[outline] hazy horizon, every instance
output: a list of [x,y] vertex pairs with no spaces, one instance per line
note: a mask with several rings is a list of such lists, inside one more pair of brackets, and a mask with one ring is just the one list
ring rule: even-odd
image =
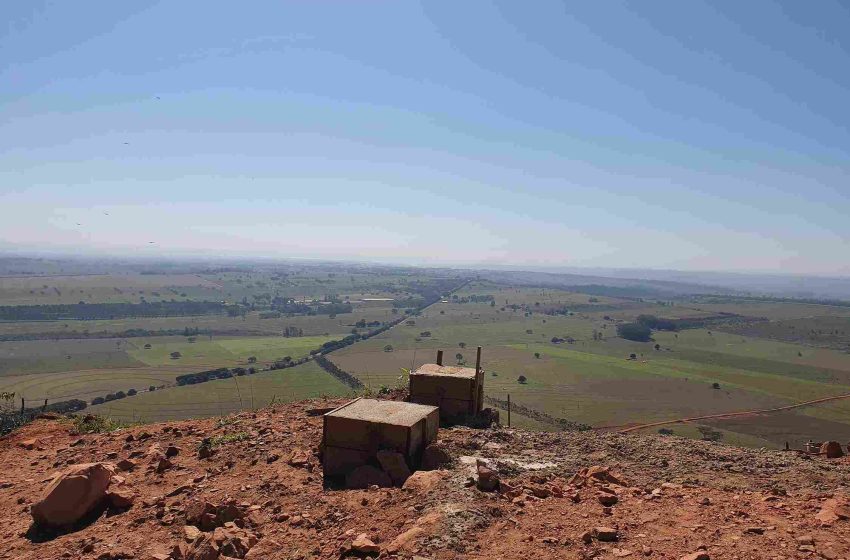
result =
[[529,7],[507,2],[471,2],[459,4],[258,2],[249,10],[198,3],[80,4],[13,3],[0,6],[0,78],[6,86],[0,93],[0,254],[33,251],[88,255],[245,257],[362,261],[405,265],[742,273],[850,277],[850,146],[848,8],[837,1],[808,6],[792,2],[574,5],[547,1]]

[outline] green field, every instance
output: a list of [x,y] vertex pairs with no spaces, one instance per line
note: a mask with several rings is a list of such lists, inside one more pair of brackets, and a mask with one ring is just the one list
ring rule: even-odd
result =
[[[174,388],[176,375],[224,367],[263,367],[286,356],[298,359],[329,340],[369,331],[362,323],[384,324],[404,316],[405,320],[386,332],[329,354],[331,361],[359,378],[370,391],[406,384],[403,371],[434,360],[437,349],[445,350],[446,362],[473,365],[476,345],[484,346],[485,390],[489,396],[512,401],[548,415],[600,427],[632,425],[699,415],[777,407],[811,399],[850,393],[849,308],[808,303],[677,295],[653,300],[582,293],[563,288],[507,285],[476,280],[449,294],[461,281],[453,272],[398,268],[289,263],[186,270],[174,263],[148,272],[133,266],[123,272],[0,278],[0,305],[203,300],[224,301],[240,310],[231,315],[0,322],[0,390],[15,392],[32,403],[77,398],[86,400],[134,388],[140,394],[89,408],[128,420],[155,420],[220,414],[265,405],[268,401],[351,394],[351,390],[311,362],[292,368]],[[850,435],[850,401],[840,401],[781,413],[669,426],[678,436],[702,437],[704,431],[731,443],[752,446],[800,445],[805,440],[830,438],[846,441]],[[617,337],[617,326],[641,315],[711,322],[674,332],[654,331],[652,342],[633,342]],[[275,298],[311,304],[314,310],[266,318]],[[535,429],[553,429],[552,425],[514,413],[512,425]],[[321,314],[322,301],[351,303],[353,313]],[[417,314],[414,309],[425,295],[442,299]],[[300,329],[304,336],[283,338],[286,328]]]
[[[342,338],[344,334],[324,336],[308,336],[291,338],[273,337],[208,338],[200,336],[194,344],[183,337],[136,338],[127,340],[127,354],[139,362],[152,366],[169,367],[173,365],[194,366],[201,368],[248,365],[248,356],[256,357],[258,364],[268,363],[287,356],[295,358],[307,355],[310,350],[317,348],[328,340]],[[171,357],[172,352],[179,352],[181,356],[178,360]],[[149,349],[144,348],[146,344],[152,345]]]
[[[11,342],[0,343],[0,351],[3,356],[14,355],[14,359],[0,360],[4,368],[0,373],[0,391],[10,391],[32,402],[40,402],[47,398],[52,402],[71,398],[88,400],[118,391],[145,390],[150,386],[173,385],[177,375],[222,367],[248,366],[248,356],[257,357],[256,368],[286,356],[297,359],[308,355],[310,350],[335,337],[327,336],[290,338],[276,337],[255,337],[200,339],[192,344],[184,337],[137,338],[120,340],[108,339]],[[170,352],[180,351],[182,355],[179,359],[171,359]],[[152,344],[150,349],[143,348],[146,343]]]
[[353,395],[353,391],[311,361],[296,367],[259,373],[251,375],[187,386],[168,388],[87,408],[92,413],[107,415],[115,419],[127,421],[156,421],[222,415],[238,411],[265,406],[272,402],[287,402],[319,397]]
[[[633,317],[644,312],[666,317],[701,317],[706,313],[675,305],[641,305],[616,311],[590,312],[584,307],[568,316],[550,316],[507,309],[483,303],[442,303],[428,309],[410,326],[402,324],[381,336],[334,353],[331,359],[345,370],[355,374],[371,387],[396,383],[400,370],[433,361],[436,349],[444,349],[449,362],[460,352],[462,361],[472,365],[475,345],[484,346],[485,392],[502,399],[510,393],[513,401],[552,415],[597,426],[612,426],[655,421],[681,417],[775,407],[850,391],[850,356],[842,352],[701,329],[654,333],[653,343],[630,342],[615,336],[618,317]],[[785,441],[799,442],[826,434],[845,439],[850,432],[850,404],[806,408],[788,416],[782,435],[762,432],[757,421],[742,421],[723,431],[730,441],[778,445]],[[538,301],[583,301],[551,290],[497,288],[491,292],[533,305]],[[574,338],[574,343],[551,344],[552,336]],[[485,293],[486,284],[468,286],[467,293]],[[516,381],[521,374],[527,378],[526,384]],[[386,345],[392,346],[393,352],[382,352]],[[806,422],[790,421],[803,416]],[[602,340],[593,340],[594,330]],[[635,352],[636,360],[626,359]]]

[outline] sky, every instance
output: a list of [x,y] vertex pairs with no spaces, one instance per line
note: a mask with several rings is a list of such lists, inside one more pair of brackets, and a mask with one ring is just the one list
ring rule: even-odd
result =
[[552,2],[262,1],[248,2],[32,2],[0,2],[0,251],[50,250],[78,254],[245,256],[362,260],[398,263],[643,268],[850,275],[850,4],[827,1]]

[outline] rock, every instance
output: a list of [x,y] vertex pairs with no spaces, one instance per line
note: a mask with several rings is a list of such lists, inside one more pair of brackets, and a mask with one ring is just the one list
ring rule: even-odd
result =
[[163,456],[159,458],[159,459],[156,463],[155,472],[160,474],[173,467],[173,463]]
[[422,527],[413,527],[399,535],[389,543],[387,544],[386,549],[387,553],[392,554],[396,554],[402,551],[411,551],[415,548],[416,540],[427,533]]
[[216,528],[213,533],[213,539],[218,547],[220,554],[230,557],[239,558],[243,558],[248,552],[258,541],[256,536],[248,531],[237,527],[229,523],[228,526]]
[[198,528],[192,525],[186,525],[183,530],[184,536],[184,541],[191,543],[195,541],[202,533]]
[[612,484],[620,486],[628,486],[622,477],[612,473],[609,467],[604,467],[596,465],[581,470],[570,479],[569,484],[577,487],[590,483],[603,483]]
[[548,488],[544,486],[532,486],[528,488],[534,496],[540,499],[544,499],[548,498],[552,495],[552,491]]
[[499,486],[499,475],[495,470],[487,466],[484,461],[478,460],[477,465],[477,472],[478,476],[477,481],[477,487],[483,491],[495,491]]
[[590,531],[586,531],[581,534],[580,538],[584,544],[589,544],[592,542],[593,538],[593,533]]
[[310,462],[310,455],[306,452],[299,449],[295,449],[292,453],[288,460],[288,465],[295,467],[307,467]]
[[63,526],[75,523],[104,501],[115,467],[107,463],[87,463],[73,466],[54,478],[44,491],[39,501],[32,505],[31,514],[37,524],[49,526]]
[[26,450],[32,450],[36,448],[38,444],[38,439],[28,439],[18,442],[18,446]]
[[180,448],[174,445],[170,445],[166,448],[165,453],[165,457],[168,458],[174,457],[178,455],[180,451]]
[[189,548],[185,556],[185,560],[219,560],[220,554],[219,548],[211,534],[206,534],[202,533],[192,544]]
[[765,528],[761,527],[749,527],[744,530],[745,533],[750,534],[762,535],[765,531]]
[[395,486],[401,487],[411,474],[410,470],[403,455],[397,452],[384,450],[377,451],[377,458],[382,468],[389,476]]
[[281,543],[269,538],[264,538],[251,548],[245,556],[245,560],[266,560],[274,558],[280,554],[282,549]]
[[681,557],[680,560],[710,560],[710,557],[707,552],[703,551],[698,551]]
[[451,457],[445,449],[438,444],[432,443],[424,449],[421,461],[421,468],[424,470],[434,470],[439,469],[451,463]]
[[615,505],[618,501],[618,497],[613,494],[603,493],[599,493],[597,497],[599,503],[604,506],[609,507]]
[[814,545],[814,540],[813,536],[809,535],[803,535],[796,538],[796,542],[800,545],[810,545],[810,546]]
[[363,554],[374,554],[380,552],[380,547],[371,540],[366,533],[360,533],[352,542],[351,547],[353,551]]
[[363,465],[356,468],[346,476],[346,487],[352,489],[366,489],[373,485],[380,487],[388,487],[392,486],[392,480],[385,472],[369,465]]
[[277,453],[273,452],[267,455],[266,460],[267,463],[270,464],[279,460],[281,456]]
[[135,497],[129,490],[112,490],[107,493],[107,498],[111,506],[117,509],[127,509],[133,506]]
[[836,441],[829,441],[822,444],[820,450],[820,454],[824,455],[828,458],[841,458],[844,454],[840,443]]
[[825,501],[815,518],[823,525],[830,525],[840,520],[845,520],[850,519],[850,506],[846,503],[835,498],[832,498]]
[[199,459],[205,459],[210,457],[215,453],[210,443],[206,440],[199,446],[198,450],[197,455]]
[[593,535],[597,540],[605,542],[612,542],[618,540],[618,533],[616,529],[608,527],[595,527],[592,532]]
[[441,480],[447,476],[449,471],[435,470],[433,471],[418,471],[409,476],[402,486],[404,490],[421,493],[426,493],[433,489]]
[[199,500],[195,500],[186,505],[185,512],[186,524],[198,527],[202,530],[208,531],[214,529],[218,524],[218,520],[216,514],[216,508],[209,502]]

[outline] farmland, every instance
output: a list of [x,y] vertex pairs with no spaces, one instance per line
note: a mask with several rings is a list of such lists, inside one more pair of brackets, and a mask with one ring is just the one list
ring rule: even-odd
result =
[[[118,266],[113,273],[84,274],[76,267],[73,274],[61,274],[68,266],[30,263],[37,275],[0,278],[0,306],[9,320],[0,321],[0,390],[13,392],[28,405],[76,398],[87,402],[110,395],[138,394],[139,400],[152,388],[161,390],[175,385],[177,376],[222,368],[249,368],[253,373],[287,357],[297,363],[328,341],[363,334],[395,320],[442,286],[457,284],[459,279],[387,269],[363,271],[362,267],[316,266],[232,267],[174,272],[171,265]],[[338,392],[340,383],[323,371],[320,376],[329,393]],[[299,370],[311,377],[322,371],[313,365]],[[222,400],[212,388],[199,391],[217,402]],[[49,317],[57,315],[55,320],[13,320],[17,317]],[[183,309],[200,313],[180,315]],[[298,388],[300,383],[283,384]]]
[[[62,313],[80,313],[79,301],[95,308],[97,319],[23,320],[0,322],[0,390],[11,391],[33,403],[78,398],[89,402],[105,395],[139,393],[88,408],[132,421],[215,415],[278,401],[323,395],[349,395],[355,390],[306,358],[327,342],[355,337],[343,347],[334,346],[326,357],[373,392],[406,384],[406,371],[433,360],[437,349],[445,350],[447,362],[472,365],[477,345],[484,347],[485,395],[503,402],[507,397],[537,414],[532,418],[514,411],[511,424],[538,430],[557,429],[559,420],[609,429],[694,416],[772,408],[850,392],[850,361],[845,333],[850,332],[850,306],[773,299],[691,296],[679,292],[651,299],[632,295],[639,288],[588,286],[588,292],[554,285],[549,275],[545,286],[488,281],[455,271],[325,264],[210,266],[128,265],[113,273],[56,275],[63,268],[55,265],[43,274],[0,279],[0,306],[50,306]],[[712,438],[749,446],[778,446],[829,437],[845,441],[850,433],[850,401],[839,401],[781,412],[666,426],[675,435]],[[670,330],[653,329],[647,342],[628,341],[617,334],[619,326],[651,316],[672,325]],[[177,386],[176,377],[223,368],[244,371],[228,378]],[[149,316],[161,301],[164,309],[196,309],[180,302],[210,302],[199,315]],[[293,361],[284,369],[267,369],[287,357]],[[102,304],[123,304],[131,307],[98,308]]]
[[[470,284],[466,293],[492,294],[498,304],[448,302],[435,305],[416,318],[414,325],[400,326],[376,338],[335,353],[332,358],[342,368],[355,374],[371,387],[395,383],[402,368],[411,368],[433,360],[437,348],[445,349],[450,360],[471,361],[476,344],[484,347],[485,393],[503,399],[510,392],[513,401],[558,417],[597,426],[614,426],[704,414],[775,407],[850,391],[850,355],[843,352],[700,328],[671,332],[655,331],[652,343],[631,342],[616,336],[616,324],[650,312],[672,318],[712,316],[720,310],[691,309],[685,301],[648,306],[630,301],[620,302],[548,290]],[[716,422],[716,429],[729,441],[778,446],[787,441],[795,444],[825,434],[845,439],[850,430],[850,408],[845,404],[835,404],[778,415],[781,430],[764,428],[758,419]],[[534,310],[564,304],[577,310],[567,315],[548,315]],[[674,431],[692,437],[695,428],[672,427]],[[836,317],[844,310],[827,308],[827,316]],[[764,313],[782,317],[787,314],[767,308]],[[573,343],[551,343],[552,338],[571,339]],[[522,309],[510,309],[512,301],[528,306]],[[392,352],[383,352],[384,346],[392,346]]]

